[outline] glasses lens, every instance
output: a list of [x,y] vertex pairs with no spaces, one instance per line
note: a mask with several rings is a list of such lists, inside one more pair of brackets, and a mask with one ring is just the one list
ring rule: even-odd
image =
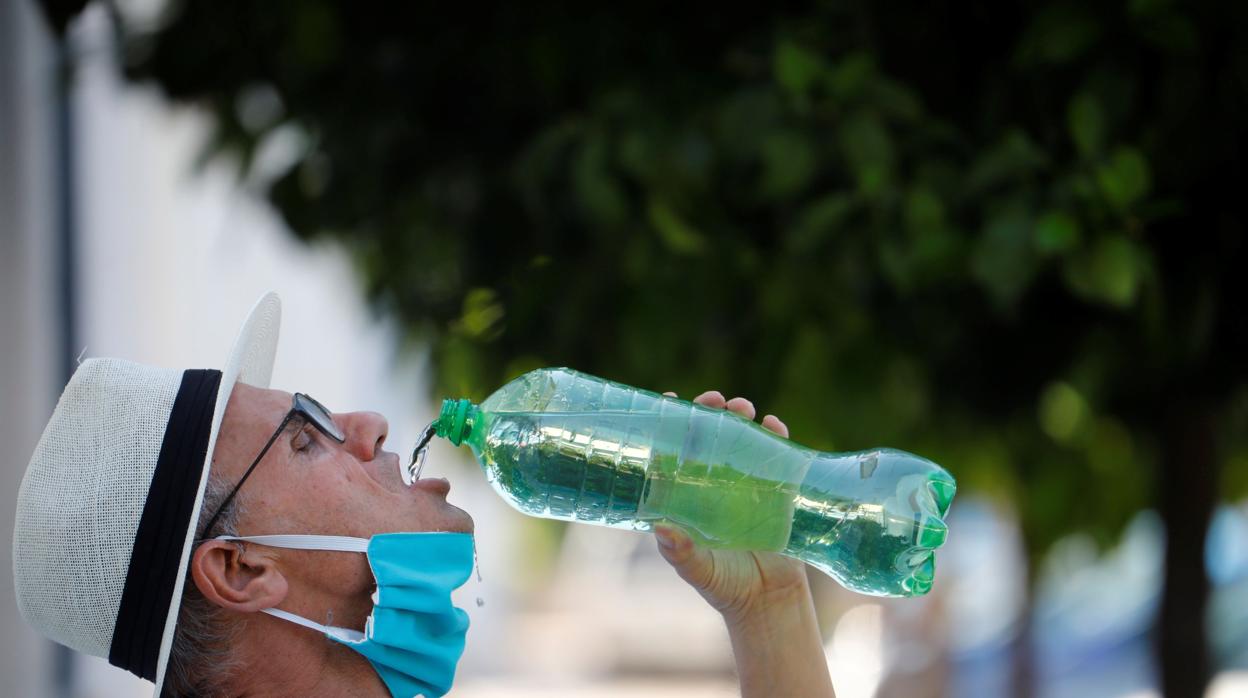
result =
[[296,394],[296,406],[299,411],[312,421],[317,428],[328,436],[341,443],[345,441],[345,435],[333,420],[330,412],[322,405],[314,399],[304,394]]

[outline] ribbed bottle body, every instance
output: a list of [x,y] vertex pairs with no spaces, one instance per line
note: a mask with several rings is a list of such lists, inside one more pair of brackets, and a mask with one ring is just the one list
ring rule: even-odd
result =
[[931,550],[944,540],[943,514],[953,493],[953,479],[935,464],[907,453],[886,449],[854,454],[824,454],[782,438],[737,415],[563,369],[544,369],[523,375],[480,404],[466,439],[495,489],[516,508],[530,515],[645,531],[661,520],[676,523],[701,544],[715,547],[782,552],[815,565],[858,592],[890,595],[925,593],[931,582]]

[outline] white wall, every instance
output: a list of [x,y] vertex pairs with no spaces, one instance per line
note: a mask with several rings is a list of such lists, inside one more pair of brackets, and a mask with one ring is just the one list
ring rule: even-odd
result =
[[17,490],[28,459],[55,402],[59,370],[57,325],[54,321],[56,280],[53,274],[55,229],[52,162],[54,94],[50,80],[54,59],[52,46],[32,3],[21,0],[0,0],[0,446],[0,606],[0,694],[19,696],[47,695],[51,645],[22,623],[16,607],[12,576],[12,532]]

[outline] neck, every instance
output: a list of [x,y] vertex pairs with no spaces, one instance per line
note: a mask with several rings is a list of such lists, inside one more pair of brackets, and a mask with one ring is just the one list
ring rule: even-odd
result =
[[246,614],[235,647],[234,657],[240,664],[227,682],[225,694],[232,696],[293,696],[326,695],[387,697],[390,693],[368,661],[361,655],[313,630],[261,613]]

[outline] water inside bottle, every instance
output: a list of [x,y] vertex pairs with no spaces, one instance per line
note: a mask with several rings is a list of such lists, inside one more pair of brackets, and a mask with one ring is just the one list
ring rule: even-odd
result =
[[[893,596],[913,596],[928,593],[934,579],[934,552],[947,538],[947,527],[943,520],[954,493],[953,481],[942,471],[923,472],[924,459],[902,451],[884,449],[856,454],[824,455],[830,462],[815,465],[799,489],[795,505],[792,534],[783,552],[806,562],[831,575],[851,590],[866,594]],[[877,469],[869,479],[876,479],[876,473],[915,471],[897,478],[879,478],[879,483],[892,485],[891,490],[863,502],[840,497],[837,493],[849,491],[847,482],[869,462]]]
[[644,531],[663,520],[682,526],[696,542],[716,547],[782,552],[810,563],[857,592],[904,597],[928,592],[934,570],[931,552],[944,541],[946,529],[942,518],[954,491],[952,481],[939,467],[914,455],[886,448],[858,454],[821,454],[754,429],[722,429],[727,413],[707,411],[682,414],[678,420],[658,412],[603,411],[587,412],[498,412],[481,414],[480,442],[473,445],[493,487],[519,510],[532,515]]

